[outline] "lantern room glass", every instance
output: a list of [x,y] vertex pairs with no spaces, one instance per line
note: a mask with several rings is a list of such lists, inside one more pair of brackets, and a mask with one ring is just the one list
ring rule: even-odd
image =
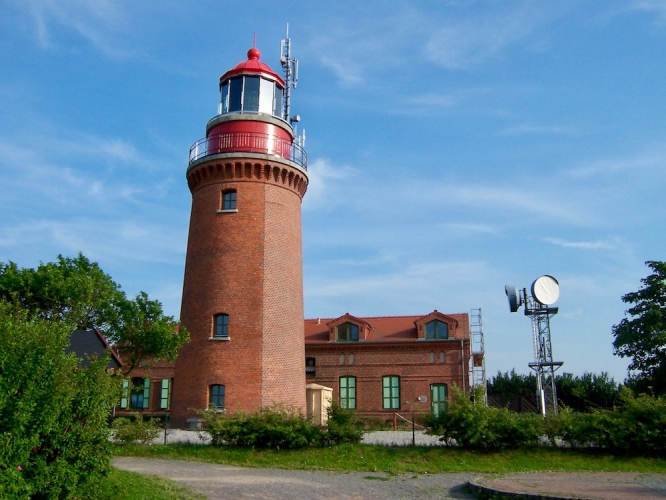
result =
[[220,88],[221,95],[219,113],[223,114],[236,112],[259,113],[273,115],[282,119],[282,101],[283,91],[275,82],[258,76],[241,75],[230,79],[223,83]]

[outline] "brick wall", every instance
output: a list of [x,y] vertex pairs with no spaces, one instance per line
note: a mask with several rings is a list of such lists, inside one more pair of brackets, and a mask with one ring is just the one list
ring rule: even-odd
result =
[[[253,411],[260,406],[278,402],[304,408],[304,357],[300,203],[308,182],[301,172],[287,165],[253,161],[227,163],[211,160],[188,172],[188,182],[193,195],[180,320],[190,332],[191,340],[182,350],[176,362],[172,420],[175,425],[185,425],[185,420],[208,406],[208,387],[213,384],[223,384],[226,390],[225,408]],[[229,314],[229,340],[212,340],[214,315]],[[237,213],[220,213],[222,190],[235,189],[237,193]]]
[[[460,340],[436,341],[416,341],[401,343],[380,344],[366,343],[330,343],[322,345],[306,345],[306,357],[315,358],[316,370],[316,377],[308,377],[308,383],[312,382],[333,388],[334,401],[339,399],[339,377],[344,376],[356,376],[356,403],[358,413],[365,416],[375,416],[387,419],[392,418],[393,412],[430,411],[430,385],[443,383],[449,386],[468,387],[469,340],[465,339],[462,350]],[[400,409],[383,410],[382,391],[382,377],[395,374],[400,377]],[[426,396],[426,402],[418,402],[419,396]],[[440,353],[444,353],[444,362],[441,362]]]

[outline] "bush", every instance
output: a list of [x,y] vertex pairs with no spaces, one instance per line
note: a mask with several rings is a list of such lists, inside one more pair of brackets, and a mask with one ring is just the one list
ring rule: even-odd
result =
[[88,368],[78,369],[75,356],[63,353],[73,327],[67,323],[41,320],[18,308],[0,301],[0,441],[2,445],[0,456],[0,498],[65,498],[85,491],[87,497],[110,471],[111,454],[107,421],[108,412],[119,396],[119,384],[117,379],[108,375],[105,370],[107,359],[93,360]]
[[358,418],[353,410],[343,409],[337,403],[333,403],[328,409],[328,417],[326,439],[330,444],[356,444],[360,442],[362,438],[364,430],[364,422]]
[[242,410],[232,414],[207,411],[202,413],[203,419],[211,436],[213,445],[230,445],[257,448],[295,449],[321,445],[324,439],[323,431],[296,411],[279,405],[261,408],[257,413],[247,415]]
[[558,433],[563,441],[573,447],[596,447],[625,452],[649,452],[666,450],[666,399],[662,397],[654,397],[646,395],[635,396],[625,387],[620,394],[620,405],[611,410],[601,410],[586,414],[562,411],[557,417]]
[[159,419],[153,418],[144,419],[142,415],[137,412],[132,412],[131,418],[119,417],[113,420],[112,428],[115,432],[115,441],[125,444],[128,444],[137,442],[143,444],[149,444],[158,437],[161,431],[161,424]]
[[453,399],[449,402],[447,411],[441,413],[437,416],[430,416],[427,420],[427,425],[431,428],[430,433],[443,436],[439,439],[447,445],[456,445],[464,448],[475,449],[505,449],[538,444],[545,431],[545,427],[542,417],[536,414],[528,413],[515,413],[508,410],[488,407],[483,403],[482,394],[477,390],[465,396],[458,388],[452,387]]
[[573,448],[601,448],[611,451],[648,453],[666,450],[666,398],[641,395],[637,397],[626,388],[621,389],[619,397],[620,404],[613,409],[579,413],[566,408],[556,414],[550,414],[545,418],[538,414],[528,413],[514,413],[504,409],[489,408],[480,403],[474,404],[475,394],[464,395],[454,387],[453,392],[454,398],[449,404],[448,410],[437,417],[431,416],[428,423],[432,434],[440,435],[443,443],[473,449],[503,449],[538,445],[545,436],[554,446],[561,442]]

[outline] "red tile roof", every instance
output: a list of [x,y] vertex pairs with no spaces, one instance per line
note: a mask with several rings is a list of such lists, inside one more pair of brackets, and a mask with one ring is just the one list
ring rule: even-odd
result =
[[[358,319],[369,324],[373,328],[366,342],[403,342],[417,339],[417,332],[414,322],[425,315],[418,316],[399,316],[377,317],[358,317]],[[328,324],[339,318],[304,319],[306,344],[322,342],[329,343]],[[469,338],[468,313],[458,313],[445,315],[458,320],[458,328],[456,338]]]

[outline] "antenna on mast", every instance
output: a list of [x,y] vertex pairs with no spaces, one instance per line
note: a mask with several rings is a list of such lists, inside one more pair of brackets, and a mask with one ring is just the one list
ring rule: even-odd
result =
[[[292,122],[290,119],[290,110],[291,88],[296,88],[298,79],[298,60],[291,57],[291,41],[289,37],[289,25],[287,22],[286,38],[281,41],[281,52],[280,61],[285,73],[285,86],[283,112],[283,119]],[[297,121],[301,118],[299,118],[292,121]]]

